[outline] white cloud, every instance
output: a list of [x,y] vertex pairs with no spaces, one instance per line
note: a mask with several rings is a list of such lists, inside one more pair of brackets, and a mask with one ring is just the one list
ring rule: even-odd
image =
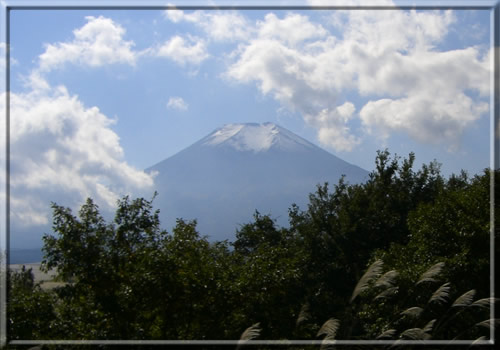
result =
[[188,109],[188,104],[180,97],[170,97],[167,104],[167,108],[175,109],[177,110],[184,111]]
[[[176,9],[172,9],[168,10],[165,10],[163,13],[166,18],[175,23],[177,23],[183,20],[184,16],[184,11]],[[173,6],[172,4],[168,4],[169,6]]]
[[206,49],[206,45],[203,39],[197,37],[191,36],[184,38],[180,36],[174,36],[158,48],[155,51],[155,55],[159,57],[164,57],[172,60],[182,66],[189,64],[197,65],[209,57]]
[[226,77],[242,82],[250,82],[255,81],[263,94],[270,94],[283,105],[292,111],[296,111],[302,114],[306,122],[318,130],[318,138],[322,144],[341,150],[349,150],[360,141],[349,134],[349,128],[345,125],[350,118],[346,109],[353,104],[345,104],[343,108],[337,109],[337,94],[340,89],[348,85],[349,77],[334,66],[335,62],[329,56],[335,48],[336,41],[332,38],[323,38],[328,34],[322,27],[311,23],[305,16],[289,15],[282,19],[278,19],[275,15],[267,15],[265,20],[257,23],[260,35],[241,48],[237,55],[237,61],[228,69]]
[[191,13],[185,13],[184,11],[175,9],[177,10],[166,10],[164,13],[166,18],[175,23],[178,23],[182,21],[193,23],[204,30],[210,39],[217,41],[226,41],[243,40],[248,39],[253,29],[245,17],[234,11],[217,12],[211,11],[195,11]]
[[347,102],[342,105],[331,109],[324,109],[316,114],[307,114],[303,117],[309,124],[317,128],[318,132],[318,139],[322,144],[333,148],[340,151],[351,151],[356,145],[360,143],[360,139],[351,134],[349,127],[345,125],[352,117],[355,110],[355,106],[351,102]]
[[[75,96],[70,95],[63,86],[38,90],[38,84],[28,93],[11,93],[10,117],[10,149],[11,169],[10,173],[12,222],[15,227],[26,227],[48,223],[50,212],[50,201],[75,208],[87,197],[93,198],[98,204],[106,209],[114,207],[116,199],[125,194],[141,194],[143,190],[151,196],[153,181],[151,176],[131,166],[125,162],[118,135],[110,128],[115,121],[102,114],[97,107],[87,107]],[[0,111],[5,114],[5,95],[0,95]],[[0,132],[5,132],[5,126],[2,122]]]
[[205,20],[200,21],[199,23],[212,39],[218,41],[223,41],[227,40],[231,41],[236,40],[243,40],[248,38],[250,34],[249,31],[249,24],[243,16],[235,12],[220,14],[222,13],[217,13],[205,14]]
[[360,112],[360,117],[370,133],[374,128],[381,139],[387,138],[392,131],[403,131],[414,139],[424,143],[439,144],[447,144],[450,151],[457,151],[460,145],[460,138],[466,128],[479,118],[481,114],[485,113],[490,109],[487,102],[475,102],[468,96],[460,92],[452,98],[442,97],[438,95],[431,96],[432,93],[427,92],[420,94],[415,94],[401,99],[383,99],[368,102]]
[[73,31],[74,39],[70,42],[63,42],[52,44],[47,44],[44,53],[39,56],[39,63],[41,71],[48,71],[59,67],[67,62],[84,66],[88,66],[95,67],[113,63],[119,63],[135,65],[138,55],[133,49],[134,41],[124,41],[125,29],[111,19],[100,16],[98,17],[89,16],[85,17],[88,22],[82,27]]
[[270,13],[265,16],[264,21],[257,21],[258,35],[259,39],[277,39],[281,42],[291,45],[299,44],[308,39],[320,38],[326,36],[327,32],[321,25],[312,23],[309,21],[308,17],[298,14],[287,14],[284,19],[279,19],[274,13]]
[[[233,60],[225,75],[228,79],[243,83],[255,83],[263,94],[272,96],[289,110],[299,112],[307,123],[317,129],[320,143],[338,150],[350,150],[361,141],[350,128],[353,118],[359,118],[365,131],[386,137],[395,131],[402,131],[418,141],[428,142],[430,137],[455,149],[459,146],[460,135],[488,109],[487,104],[478,99],[469,97],[471,91],[485,98],[489,93],[489,60],[476,46],[441,52],[437,49],[456,20],[452,11],[371,11],[357,10],[353,11],[334,11],[330,18],[332,26],[342,31],[342,36],[334,36],[325,27],[314,23],[304,15],[286,15],[282,19],[271,13],[254,25],[256,34],[249,40],[241,44],[232,54]],[[371,99],[356,115],[354,105],[344,100],[348,92],[356,92]]]

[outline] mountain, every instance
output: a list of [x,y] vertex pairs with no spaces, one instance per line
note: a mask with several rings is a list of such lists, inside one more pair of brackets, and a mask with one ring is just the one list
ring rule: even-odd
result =
[[253,213],[257,210],[262,214],[270,214],[281,225],[287,226],[288,208],[294,203],[305,209],[308,202],[308,194],[316,190],[316,185],[327,181],[331,184],[336,184],[343,173],[349,183],[358,183],[367,179],[368,172],[337,157],[282,127],[272,123],[230,124],[223,126],[187,148],[147,169],[148,173],[156,173],[155,184],[158,196],[155,200],[155,207],[160,208],[160,218],[165,227],[173,227],[176,218],[197,219],[199,232],[216,240],[228,239],[233,240],[236,229],[241,225],[251,221]]

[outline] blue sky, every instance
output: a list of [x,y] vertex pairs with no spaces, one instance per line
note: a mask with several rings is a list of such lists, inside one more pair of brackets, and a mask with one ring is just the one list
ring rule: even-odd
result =
[[276,11],[194,11],[12,10],[11,15],[11,204],[13,225],[26,228],[49,224],[48,200],[75,207],[88,195],[109,208],[122,193],[150,196],[154,189],[154,180],[142,170],[176,153],[226,123],[274,121],[347,161],[369,170],[373,169],[376,150],[385,148],[404,157],[415,151],[418,165],[438,159],[446,176],[464,169],[474,175],[490,165],[490,11]]

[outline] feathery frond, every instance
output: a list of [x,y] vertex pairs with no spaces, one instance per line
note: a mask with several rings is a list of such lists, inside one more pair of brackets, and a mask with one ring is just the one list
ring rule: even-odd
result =
[[320,350],[325,350],[334,349],[335,344],[335,340],[333,339],[324,338],[322,341],[320,348]]
[[420,328],[412,328],[405,330],[402,334],[401,332],[401,337],[408,339],[417,340],[426,340],[430,338],[430,335],[426,333]]
[[476,301],[469,305],[469,306],[473,307],[488,308],[499,299],[491,297],[489,298],[483,298]]
[[338,319],[330,318],[329,320],[325,322],[318,332],[317,336],[325,335],[322,342],[320,349],[325,349],[329,348],[332,344],[329,344],[329,341],[333,341],[335,338],[340,323]]
[[458,297],[454,302],[452,305],[452,307],[462,307],[467,306],[471,304],[476,293],[477,292],[473,289],[472,289]]
[[398,339],[388,348],[392,349],[393,348],[397,348],[401,345],[399,344],[404,340],[400,339]]
[[383,264],[383,260],[376,260],[373,264],[372,263],[365,273],[358,282],[355,288],[351,297],[350,302],[352,303],[355,298],[362,292],[368,289],[370,282],[376,278],[380,276],[382,270]]
[[256,323],[246,329],[242,334],[240,338],[241,341],[251,340],[257,338],[260,334],[261,330],[260,325],[260,323]]
[[476,345],[482,341],[486,339],[486,337],[484,336],[482,336],[474,340],[472,344],[471,343],[472,347],[474,345]]
[[498,326],[500,323],[500,319],[488,319],[483,321],[475,324],[478,326],[479,326],[487,328],[491,330],[494,330],[496,326]]
[[305,303],[301,308],[300,312],[296,321],[296,326],[309,319],[311,315],[310,314],[310,308],[309,303]]
[[387,298],[391,297],[395,295],[399,289],[398,287],[392,287],[384,290],[376,296],[374,297],[374,301],[375,300],[383,298]]
[[422,313],[423,309],[420,307],[411,307],[401,312],[401,315],[405,315],[413,317],[417,317]]
[[336,333],[340,324],[339,320],[332,318],[331,318],[325,322],[320,329],[317,334],[317,336],[325,335],[325,338],[334,339],[336,335]]
[[379,287],[383,286],[388,288],[393,286],[395,281],[395,279],[398,275],[398,272],[394,270],[391,270],[382,275],[375,283],[375,287]]
[[448,282],[439,287],[433,294],[429,300],[428,303],[436,302],[437,303],[442,303],[446,302],[447,297],[448,299],[450,288],[450,283]]
[[430,321],[424,326],[423,331],[426,333],[430,334],[430,332],[432,332],[433,327],[437,320],[438,319],[434,319]]
[[380,334],[376,339],[379,340],[377,339],[391,338],[395,335],[396,331],[395,329],[389,329]]
[[440,274],[444,266],[444,262],[440,262],[430,267],[427,271],[422,274],[416,284],[417,285],[424,282],[434,282],[436,281],[435,277]]

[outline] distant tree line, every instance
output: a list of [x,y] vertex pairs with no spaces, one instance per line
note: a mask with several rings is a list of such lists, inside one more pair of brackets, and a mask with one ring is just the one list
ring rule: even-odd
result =
[[211,242],[196,230],[196,221],[178,220],[171,233],[161,228],[158,211],[153,209],[153,200],[124,198],[119,201],[114,220],[108,223],[102,217],[96,204],[89,198],[76,215],[68,208],[53,204],[53,235],[44,235],[42,270],[54,269],[62,286],[47,290],[34,282],[31,271],[23,270],[9,275],[8,339],[198,339],[240,339],[242,333],[250,339],[349,339],[354,340],[489,339],[491,325],[489,309],[493,300],[490,293],[490,181],[493,177],[489,170],[471,177],[464,172],[444,178],[437,163],[433,162],[414,171],[414,154],[403,159],[381,150],[376,157],[376,167],[365,183],[351,185],[342,178],[333,188],[325,183],[310,195],[308,207],[304,209],[292,205],[289,210],[289,228],[278,227],[272,217],[255,212],[253,220],[239,228],[234,242],[223,241]]

